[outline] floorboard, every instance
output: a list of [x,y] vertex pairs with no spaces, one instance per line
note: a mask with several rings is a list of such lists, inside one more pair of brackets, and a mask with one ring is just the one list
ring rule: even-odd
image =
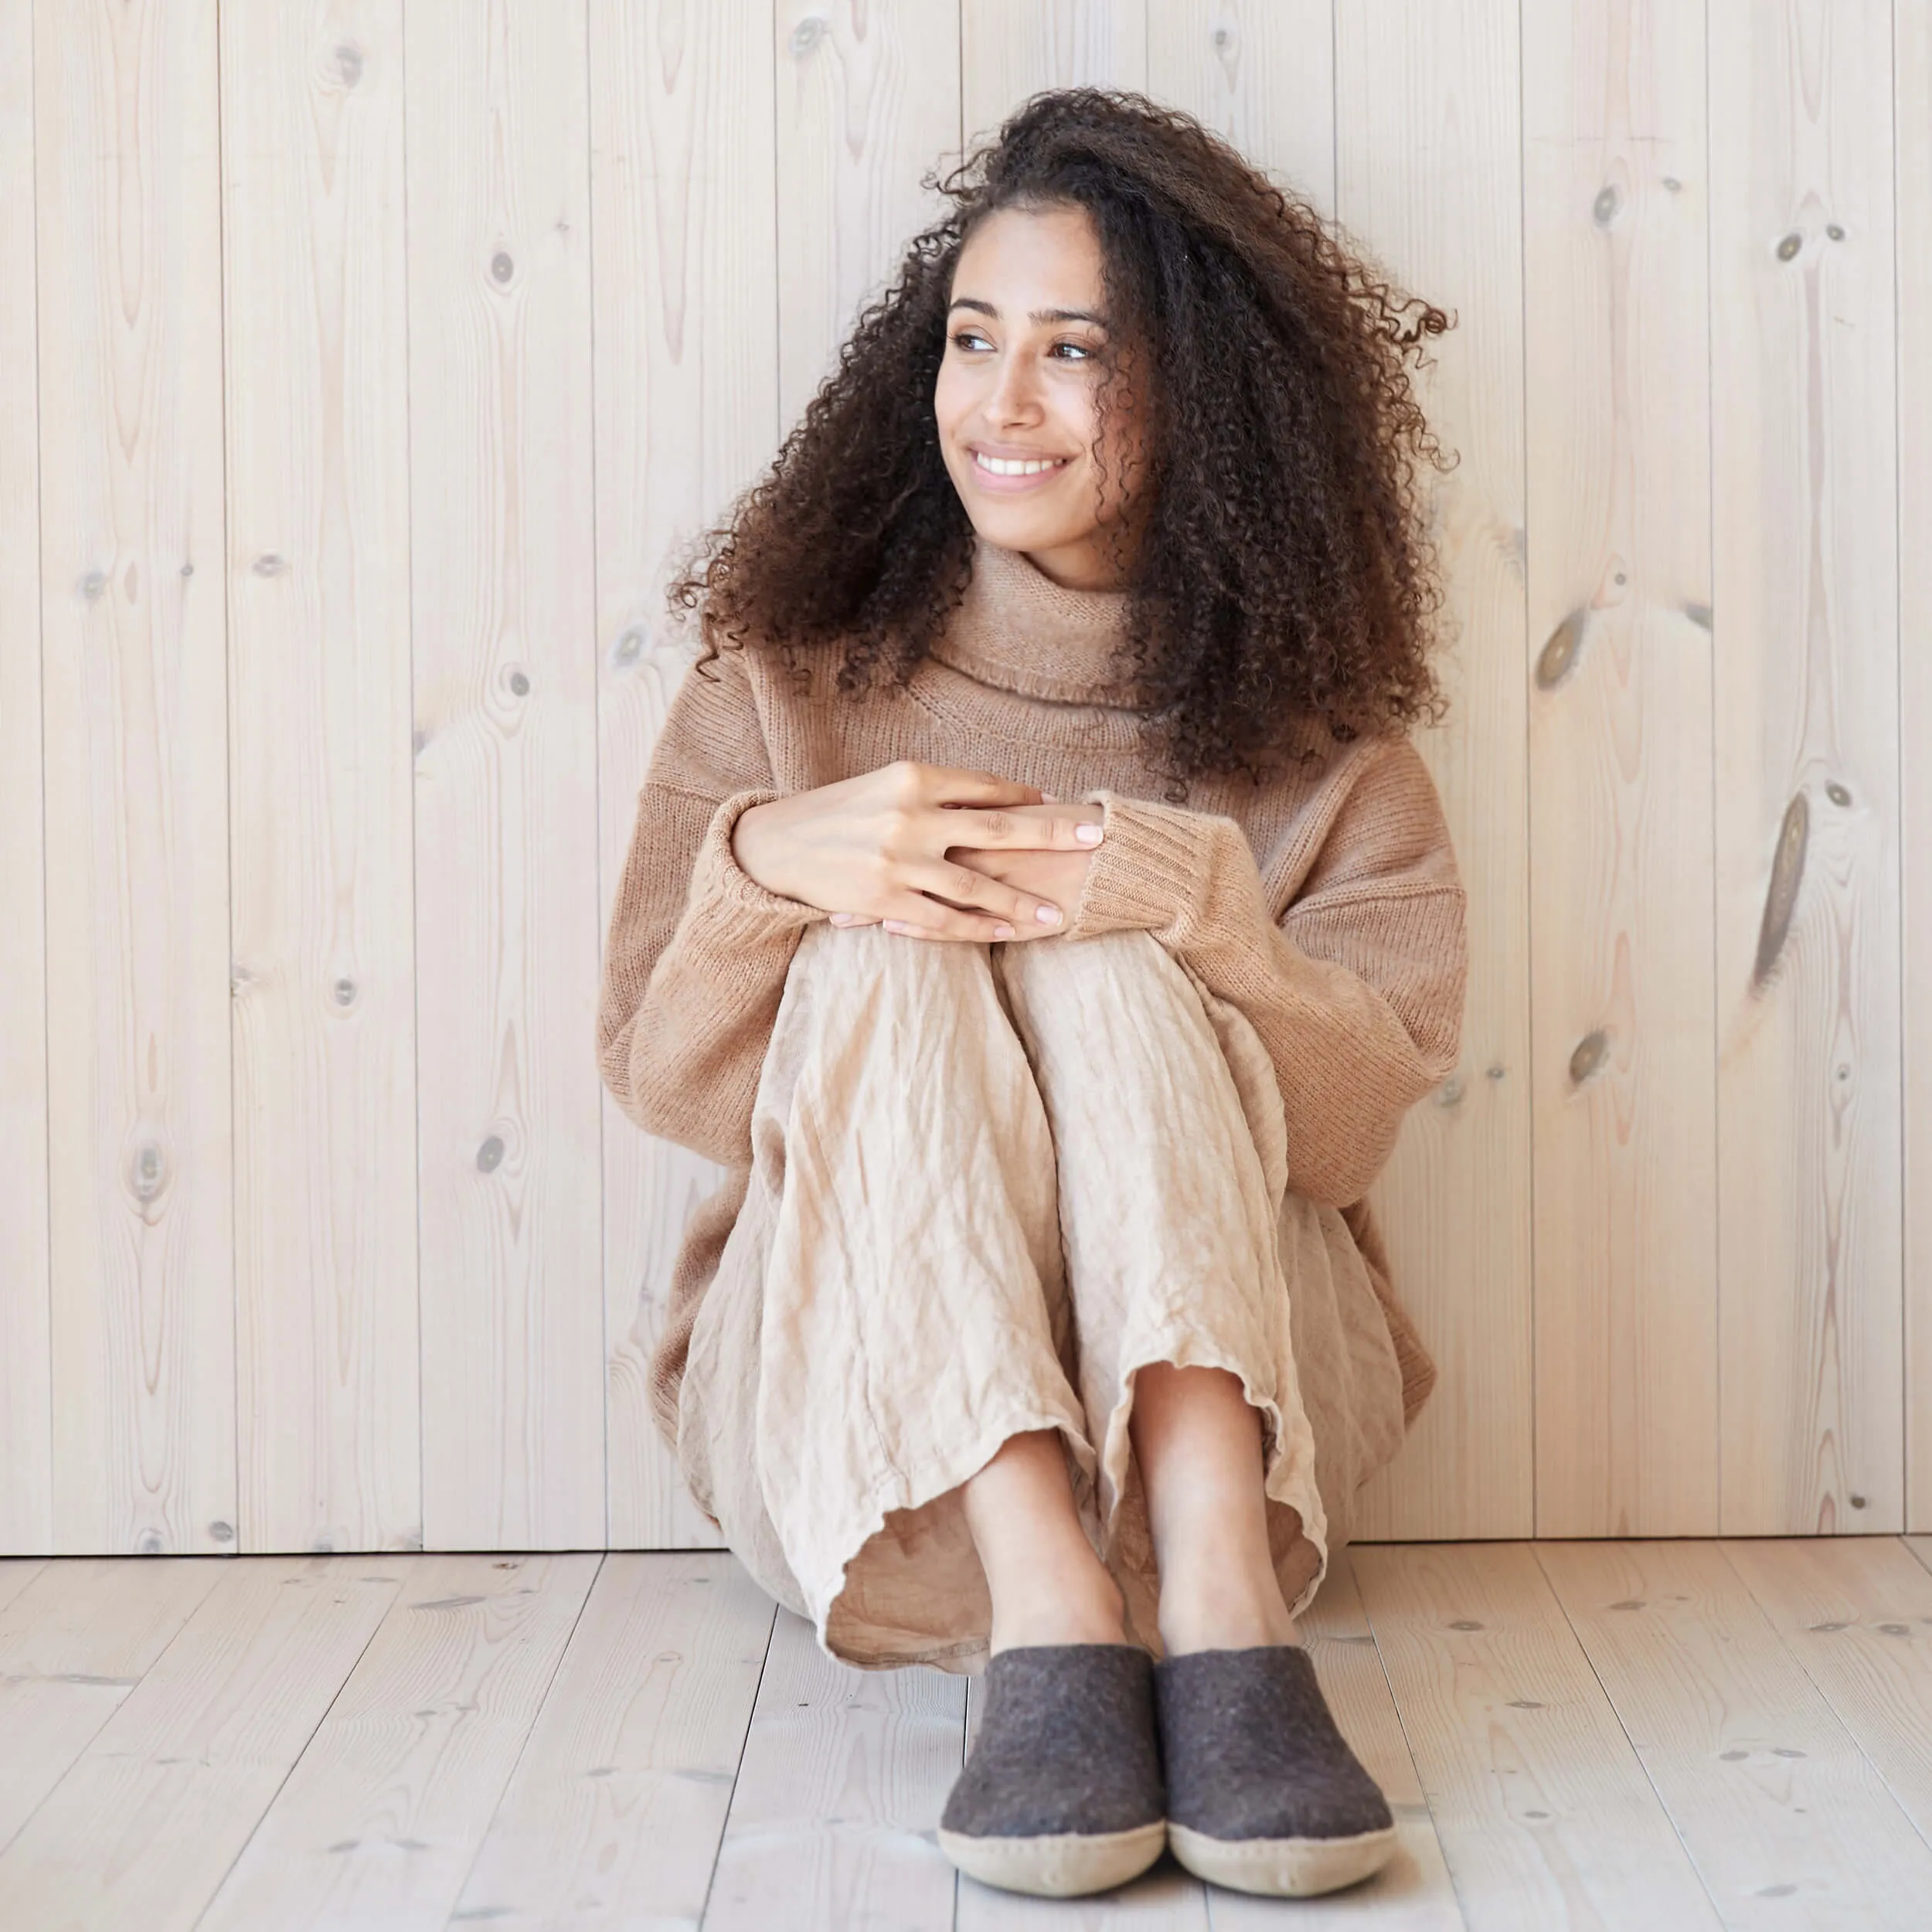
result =
[[[308,1741],[398,1590],[398,1571],[372,1558],[224,1560],[214,1587],[0,1856],[0,1892],[12,1927],[84,1927],[95,1932],[172,1932],[193,1926]],[[131,1597],[145,1594],[145,1577],[123,1586]]]
[[1932,1842],[1932,1578],[1893,1537],[1848,1536],[1837,1539],[1733,1539],[1721,1547],[1794,1655],[1880,1775],[1921,1836]]
[[29,1573],[0,1616],[0,1851],[4,1849],[175,1636],[226,1571],[220,1559],[68,1559],[19,1568]]
[[897,1932],[949,1932],[954,1923],[954,1872],[937,1848],[937,1816],[963,1760],[964,1679],[927,1668],[861,1672],[826,1658],[803,1619],[780,1612],[743,1754],[704,1922],[706,1932],[850,1932],[852,1927],[890,1925]]
[[15,1560],[0,1563],[0,1925],[7,1932],[315,1932],[320,1927],[725,1932],[1625,1932],[1917,1928],[1932,1890],[1932,1539],[1872,1538],[1357,1546],[1343,1553],[1301,1628],[1338,1722],[1389,1796],[1402,1831],[1398,1859],[1368,1885],[1315,1901],[1264,1901],[1202,1886],[1168,1859],[1115,1894],[1060,1903],[1002,1893],[957,1876],[937,1850],[936,1823],[976,1725],[981,1681],[924,1669],[860,1672],[825,1658],[803,1621],[774,1607],[728,1553]]
[[1873,1767],[1793,1657],[1723,1551],[1709,1542],[1543,1544],[1539,1561],[1727,1926],[1770,1931],[1795,1923],[1854,1926],[1863,1932],[1923,1932],[1932,1894],[1932,1848],[1918,1836]]
[[296,1768],[251,1838],[203,1922],[203,1932],[320,1932],[321,1927],[434,1932],[447,1923],[543,1699],[602,1560],[594,1554],[434,1556],[417,1563]]
[[573,1930],[696,1924],[703,1912],[774,1622],[774,1604],[728,1554],[706,1553],[661,1556],[614,1554],[607,1558],[452,1920],[488,1926],[490,1932],[524,1932],[566,1919]]
[[1701,1932],[1720,1923],[1658,1798],[1527,1543],[1357,1546],[1355,1567],[1364,1604],[1463,1911],[1472,1932],[1563,1932],[1566,1928],[1641,1928],[1643,1932]]

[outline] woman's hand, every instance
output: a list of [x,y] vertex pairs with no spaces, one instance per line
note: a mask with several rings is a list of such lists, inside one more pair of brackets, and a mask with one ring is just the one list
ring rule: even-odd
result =
[[[1015,874],[1012,882],[979,868],[994,855],[1073,856],[1082,863],[1102,835],[1100,807],[1047,803],[1038,789],[984,772],[899,761],[870,773],[756,806],[742,813],[733,829],[733,854],[741,869],[765,889],[825,910],[839,925],[883,922],[889,930],[915,937],[986,942],[1045,936],[1065,923],[1063,906]],[[1052,874],[1055,884],[1071,874]]]

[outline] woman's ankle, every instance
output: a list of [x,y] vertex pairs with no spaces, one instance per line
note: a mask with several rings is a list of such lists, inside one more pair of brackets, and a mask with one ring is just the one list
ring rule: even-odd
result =
[[1097,1580],[1088,1580],[1053,1589],[1032,1590],[1018,1603],[995,1600],[990,1647],[992,1652],[1029,1645],[1084,1643],[1126,1643],[1123,1599],[1111,1577],[1102,1569]]
[[1274,1577],[1230,1577],[1224,1571],[1207,1583],[1163,1577],[1158,1616],[1162,1649],[1170,1655],[1198,1651],[1299,1642],[1296,1626]]

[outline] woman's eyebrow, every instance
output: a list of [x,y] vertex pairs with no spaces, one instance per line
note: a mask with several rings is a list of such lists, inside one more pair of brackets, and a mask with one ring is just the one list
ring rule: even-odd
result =
[[[1053,308],[1030,311],[1029,319],[1036,324],[1048,324],[1073,321],[1089,321],[1105,326],[1105,317],[1096,312],[1067,309]],[[993,318],[999,320],[999,311],[995,305],[978,298],[964,297],[954,298],[948,310],[963,307],[981,312]]]

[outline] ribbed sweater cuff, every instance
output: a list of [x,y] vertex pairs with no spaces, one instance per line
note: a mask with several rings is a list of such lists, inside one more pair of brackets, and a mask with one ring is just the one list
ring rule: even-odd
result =
[[710,937],[751,941],[804,927],[828,917],[821,908],[771,892],[759,884],[739,866],[732,849],[732,838],[738,818],[747,810],[784,795],[773,788],[743,789],[723,799],[715,809],[693,864],[688,902],[691,911],[700,913]]
[[1241,837],[1238,826],[1211,815],[1129,798],[1105,789],[1087,793],[1082,802],[1102,804],[1105,837],[1094,851],[1066,937],[1083,938],[1118,930],[1149,930],[1166,934],[1192,921],[1203,910],[1228,830]]

